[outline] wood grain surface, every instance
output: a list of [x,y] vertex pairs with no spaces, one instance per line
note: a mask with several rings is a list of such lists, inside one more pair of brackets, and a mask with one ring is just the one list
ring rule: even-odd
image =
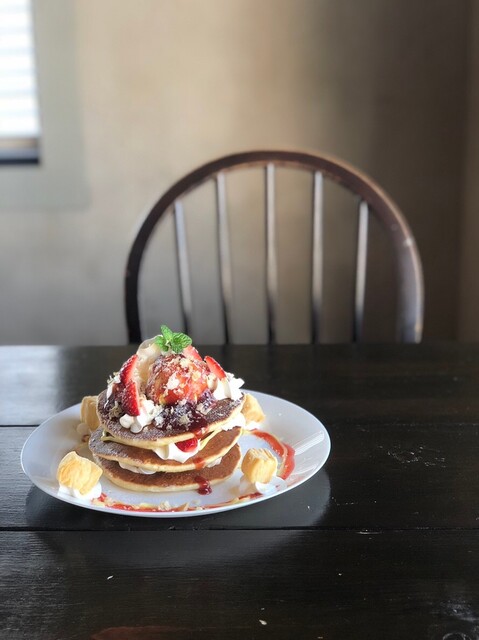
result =
[[1,636],[13,640],[28,638],[86,640],[106,629],[117,628],[107,638],[124,638],[119,628],[157,628],[157,634],[149,637],[161,639],[277,638],[287,640],[294,638],[386,638],[390,639],[421,638],[477,638],[477,612],[479,539],[475,532],[418,531],[365,534],[348,531],[262,531],[68,532],[3,532],[0,537],[2,546],[0,618],[9,634]]
[[[325,423],[354,424],[358,422],[409,424],[444,424],[479,423],[479,344],[439,343],[416,345],[310,345],[251,346],[199,347],[202,353],[209,353],[228,370],[245,379],[247,388],[276,395],[296,403],[321,417]],[[80,401],[84,395],[96,394],[106,387],[107,379],[135,349],[132,345],[115,347],[0,347],[0,378],[1,400],[0,425],[37,425],[53,414]]]

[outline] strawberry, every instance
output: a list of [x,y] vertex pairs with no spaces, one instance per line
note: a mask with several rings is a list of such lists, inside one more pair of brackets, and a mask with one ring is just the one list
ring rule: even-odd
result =
[[222,380],[226,377],[226,373],[219,363],[210,356],[205,356],[204,360],[208,367],[211,373],[215,375],[218,379]]
[[183,355],[193,360],[199,360],[201,361],[202,359],[199,353],[196,348],[191,345],[189,345],[183,349]]
[[195,437],[192,438],[184,441],[178,442],[177,441],[176,445],[180,450],[184,452],[188,452],[192,451],[197,447],[198,443],[198,439]]
[[134,416],[138,416],[140,413],[140,402],[138,388],[136,382],[133,380],[128,381],[122,394],[121,401],[124,411],[129,415]]
[[136,364],[138,359],[138,355],[134,354],[124,363],[120,370],[119,375],[121,383],[126,386],[130,380],[132,380],[133,375]]

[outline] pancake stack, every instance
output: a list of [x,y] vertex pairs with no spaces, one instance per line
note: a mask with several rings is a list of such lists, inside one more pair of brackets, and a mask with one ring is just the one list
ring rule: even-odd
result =
[[188,346],[175,352],[161,340],[166,328],[162,327],[163,335],[144,343],[110,380],[107,389],[97,397],[96,409],[99,425],[91,434],[88,444],[94,460],[113,483],[133,491],[158,492],[196,490],[200,493],[209,493],[212,485],[223,481],[232,475],[242,459],[238,441],[247,422],[251,417],[254,398],[239,391],[243,381],[224,371],[218,363],[208,356],[203,360],[194,347]]

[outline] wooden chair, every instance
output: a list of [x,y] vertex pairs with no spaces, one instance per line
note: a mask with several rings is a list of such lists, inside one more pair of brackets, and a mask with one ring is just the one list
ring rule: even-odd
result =
[[265,233],[267,317],[269,342],[276,342],[276,316],[278,283],[275,235],[275,171],[278,166],[305,170],[312,173],[312,205],[311,342],[319,342],[323,287],[323,183],[325,178],[339,184],[357,196],[358,206],[358,221],[355,263],[356,267],[354,293],[354,317],[351,337],[354,342],[362,339],[366,280],[366,263],[368,247],[368,222],[371,214],[377,217],[391,239],[396,265],[398,291],[396,339],[403,342],[419,342],[422,336],[423,314],[423,278],[420,257],[411,231],[402,213],[385,192],[371,179],[350,165],[331,157],[306,152],[277,150],[258,150],[229,155],[204,164],[183,177],[170,187],[147,214],[133,242],[128,258],[125,277],[125,307],[129,341],[136,344],[142,340],[138,293],[139,275],[145,248],[156,225],[171,208],[174,217],[178,270],[182,311],[185,331],[191,331],[192,296],[182,197],[210,179],[215,181],[221,295],[225,344],[231,341],[232,269],[226,199],[226,178],[228,173],[239,168],[258,167],[263,169],[265,182]]

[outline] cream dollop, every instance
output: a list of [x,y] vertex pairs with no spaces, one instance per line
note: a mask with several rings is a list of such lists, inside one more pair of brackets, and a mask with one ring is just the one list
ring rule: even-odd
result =
[[246,495],[250,493],[259,493],[262,495],[267,495],[287,489],[287,482],[278,476],[273,476],[269,483],[251,482],[243,475],[240,480],[239,489],[240,495]]
[[238,414],[227,420],[221,427],[222,430],[230,430],[236,427],[246,428],[246,429],[250,428],[246,425],[246,421],[245,417],[242,413],[238,413]]
[[183,463],[198,453],[200,449],[200,440],[197,444],[192,450],[185,452],[180,449],[173,443],[160,447],[153,449],[157,456],[163,460],[171,460]]
[[209,389],[211,390],[215,399],[220,400],[227,398],[234,400],[239,400],[242,396],[240,389],[243,385],[245,381],[240,378],[236,378],[232,373],[226,373],[225,377],[221,379],[211,376],[209,377],[208,382]]
[[156,473],[156,471],[151,470],[132,465],[130,465],[121,461],[118,462],[118,463],[120,467],[131,472],[144,475],[150,475]]
[[106,401],[110,398],[112,393],[115,386],[116,385],[120,383],[120,379],[119,372],[116,372],[108,381],[107,391],[106,396]]
[[259,422],[253,420],[248,422],[247,423],[245,419],[245,424],[243,428],[246,430],[253,430],[258,429],[262,426],[261,425]]
[[73,497],[82,502],[88,503],[92,500],[100,497],[102,490],[101,484],[99,481],[90,491],[85,494],[81,494],[79,490],[72,488],[66,486],[61,484],[59,486],[58,493],[67,495]]
[[143,342],[139,347],[137,351],[138,358],[136,368],[138,377],[141,381],[146,383],[149,376],[149,369],[152,363],[163,353],[160,347],[155,342],[155,338],[151,338]]
[[128,429],[133,433],[140,433],[144,427],[152,423],[154,419],[160,412],[160,407],[158,406],[152,401],[145,397],[140,400],[140,414],[137,416],[133,416],[126,414],[120,417],[119,421],[122,427]]

